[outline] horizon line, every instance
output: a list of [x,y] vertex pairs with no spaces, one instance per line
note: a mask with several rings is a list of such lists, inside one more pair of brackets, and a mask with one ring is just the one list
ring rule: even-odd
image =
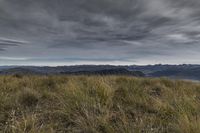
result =
[[79,64],[63,65],[33,65],[35,64],[31,65],[25,65],[27,64],[17,65],[12,64],[10,65],[0,65],[0,67],[63,67],[67,66],[65,67],[74,66],[158,66],[158,65],[162,66],[166,65],[173,66],[190,65],[200,65],[200,64],[192,64],[190,63],[186,64],[188,63],[176,64],[165,64],[160,63],[156,64],[140,64],[142,65],[138,64],[122,64],[124,65],[120,64],[116,65],[118,64]]

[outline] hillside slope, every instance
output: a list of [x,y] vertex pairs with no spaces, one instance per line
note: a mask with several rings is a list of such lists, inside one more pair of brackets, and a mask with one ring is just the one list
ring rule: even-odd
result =
[[200,78],[200,68],[196,68],[184,69],[178,68],[180,69],[168,69],[161,71],[157,71],[153,73],[151,73],[151,76],[156,77],[165,77],[163,76],[168,77],[172,77],[176,78],[189,79],[199,80]]
[[139,133],[199,133],[200,129],[200,84],[182,81],[173,81],[165,79],[136,78],[124,76],[23,76],[19,77],[13,76],[0,76],[0,132],[17,133],[25,132],[28,133],[52,133],[56,132],[61,133],[65,132],[80,133],[123,133],[125,132],[130,133],[134,132]]

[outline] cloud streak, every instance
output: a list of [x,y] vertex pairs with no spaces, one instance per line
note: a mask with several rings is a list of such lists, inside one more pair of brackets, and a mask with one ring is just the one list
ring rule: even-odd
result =
[[[21,45],[27,44],[29,42],[17,40],[5,38],[0,38],[0,51],[7,51],[5,50],[9,47],[17,47]],[[0,58],[1,60],[1,56]]]

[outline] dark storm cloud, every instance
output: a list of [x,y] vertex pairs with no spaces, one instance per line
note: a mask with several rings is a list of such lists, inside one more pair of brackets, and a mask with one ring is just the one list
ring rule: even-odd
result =
[[[200,63],[198,61],[200,46],[198,45],[200,41],[200,0],[111,0],[0,0],[0,38],[0,51],[6,50],[5,54],[0,52],[0,56],[7,57],[14,57],[19,58],[26,57],[39,59],[40,58],[50,59],[54,57],[61,60],[71,59],[75,61],[79,59],[87,61],[110,61],[129,61],[146,63],[144,61],[156,59],[151,63],[160,62],[169,57],[173,56],[172,63],[183,63],[179,59],[188,59],[184,62],[190,63],[190,58],[196,59],[196,63]],[[16,38],[14,39],[6,39],[8,38]]]
[[5,49],[4,48],[0,48],[0,51],[5,51]]

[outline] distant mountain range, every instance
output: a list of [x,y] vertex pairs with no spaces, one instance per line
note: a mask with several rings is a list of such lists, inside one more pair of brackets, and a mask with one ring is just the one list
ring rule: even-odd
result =
[[138,66],[134,65],[130,66],[122,66],[102,65],[79,65],[75,66],[66,66],[50,67],[24,66],[0,66],[0,73],[1,75],[12,74],[40,74],[44,75],[53,74],[57,74],[76,75],[125,75],[136,76],[157,77],[167,77],[177,79],[179,79],[200,80],[200,65],[156,65]]
[[158,65],[140,66],[135,66],[131,67],[131,71],[132,70],[142,71],[147,77],[166,77],[174,79],[178,79],[193,80],[200,80],[200,65],[188,65],[185,64],[181,65]]
[[124,75],[131,76],[144,77],[145,75],[143,72],[139,71],[131,71],[123,67],[99,67],[95,67],[91,66],[91,67],[82,66],[78,66],[68,67],[69,66],[63,67],[35,67],[27,66],[29,67],[23,66],[19,67],[18,65],[18,67],[6,68],[1,69],[0,72],[1,75],[8,75],[21,74],[26,75],[24,74],[30,75],[34,75],[32,74],[39,75],[45,75],[54,74],[71,75]]
[[114,68],[112,69],[106,69],[91,71],[84,71],[68,72],[61,72],[61,74],[65,74],[80,75],[122,75],[135,76],[144,77],[145,75],[143,72],[139,71],[130,71],[124,68]]

